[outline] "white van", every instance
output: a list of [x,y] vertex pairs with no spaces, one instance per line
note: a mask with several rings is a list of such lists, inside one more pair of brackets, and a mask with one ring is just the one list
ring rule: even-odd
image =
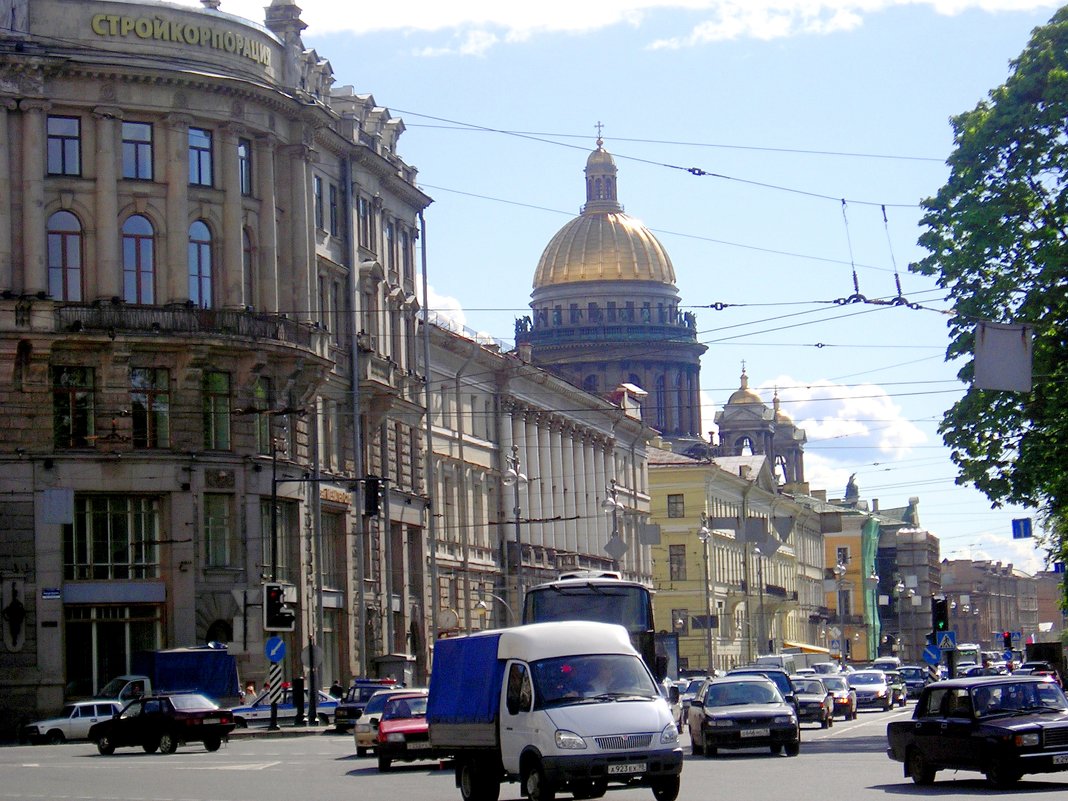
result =
[[902,665],[901,659],[894,656],[882,656],[875,659],[872,663],[872,669],[883,670],[899,670]]

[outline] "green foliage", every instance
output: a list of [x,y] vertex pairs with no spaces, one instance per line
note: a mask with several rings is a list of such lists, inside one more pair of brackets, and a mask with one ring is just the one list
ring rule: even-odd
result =
[[974,334],[978,321],[1025,322],[1034,326],[1033,390],[1030,394],[971,389],[945,413],[940,430],[959,470],[957,482],[973,484],[996,506],[1013,503],[1042,508],[1058,534],[1049,550],[1063,554],[1068,528],[1068,237],[1068,9],[1061,8],[1047,25],[1037,28],[1023,53],[1012,63],[1008,79],[973,110],[952,118],[956,147],[948,160],[951,176],[935,197],[924,200],[923,232],[919,241],[929,254],[909,269],[936,278],[953,302],[957,314],[950,319],[947,359],[964,359],[958,378],[969,383],[974,371]]

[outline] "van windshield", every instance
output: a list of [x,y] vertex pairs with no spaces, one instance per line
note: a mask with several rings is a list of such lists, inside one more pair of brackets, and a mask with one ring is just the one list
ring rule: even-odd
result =
[[535,707],[540,708],[579,703],[593,703],[635,699],[642,700],[660,697],[657,687],[644,664],[636,655],[616,654],[595,654],[551,658],[534,662],[531,667],[535,694]]

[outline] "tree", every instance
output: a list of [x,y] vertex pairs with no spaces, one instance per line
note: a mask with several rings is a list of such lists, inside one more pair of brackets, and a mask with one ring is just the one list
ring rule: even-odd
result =
[[918,240],[929,254],[909,269],[936,278],[954,304],[955,315],[950,318],[947,360],[966,359],[957,376],[970,383],[974,370],[974,335],[979,321],[1027,323],[1034,326],[1033,389],[1029,394],[971,388],[945,413],[939,429],[958,468],[957,484],[973,484],[996,506],[1012,502],[1042,510],[1053,533],[1050,552],[1063,556],[1068,548],[1068,229],[1068,7],[1060,9],[1047,24],[1034,30],[1025,51],[1011,63],[1009,78],[974,109],[952,118],[955,147],[949,159],[950,178],[935,197],[924,200],[923,232]]

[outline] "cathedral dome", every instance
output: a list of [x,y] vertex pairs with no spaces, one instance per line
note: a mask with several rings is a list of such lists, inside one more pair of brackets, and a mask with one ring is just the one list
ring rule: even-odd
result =
[[748,377],[743,368],[741,378],[740,388],[733,393],[728,400],[726,405],[731,406],[747,404],[759,404],[763,405],[763,399],[754,391],[749,389],[748,384]]
[[674,285],[675,275],[671,260],[657,238],[639,221],[626,214],[618,200],[616,179],[617,169],[612,156],[603,147],[603,140],[597,139],[597,147],[588,158],[586,168],[587,201],[578,217],[565,224],[551,240],[543,252],[535,273],[533,284],[534,290],[554,285],[590,281],[646,281]]

